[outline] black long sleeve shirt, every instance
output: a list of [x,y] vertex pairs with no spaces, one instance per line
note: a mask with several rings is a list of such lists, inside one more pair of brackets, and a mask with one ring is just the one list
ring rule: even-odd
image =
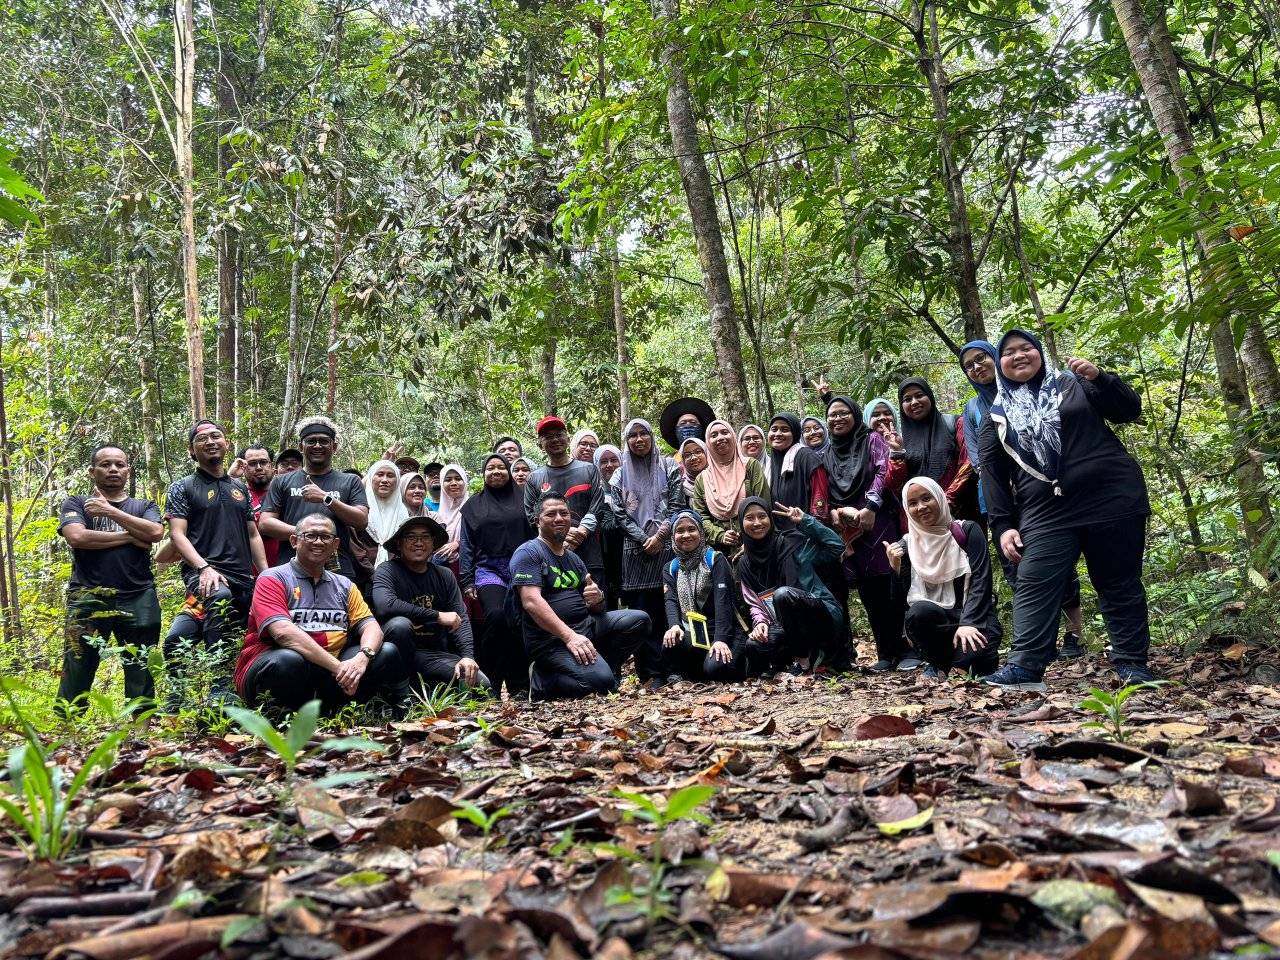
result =
[[988,515],[996,537],[1009,529],[1018,529],[1023,537],[1037,529],[1058,529],[1090,525],[1151,513],[1143,471],[1106,422],[1131,423],[1141,416],[1141,399],[1120,376],[1103,371],[1092,382],[1070,374],[1059,376],[1061,451],[1058,476],[1061,495],[1056,495],[1053,486],[1026,473],[1002,446],[991,416],[982,421],[979,442],[982,480]]
[[[414,624],[418,647],[448,651],[465,658],[474,659],[474,643],[472,629],[456,579],[447,567],[432,563],[424,573],[416,573],[403,564],[402,560],[392,558],[380,564],[374,572],[372,584],[374,613],[383,625],[394,617],[404,617]],[[461,615],[461,623],[456,630],[450,632],[438,623],[441,610]]]
[[[724,555],[717,552],[710,571],[711,587],[707,598],[699,612],[709,620],[712,642],[724,642],[731,650],[736,659],[743,633],[738,629],[735,608],[738,589],[731,567]],[[676,576],[669,561],[663,568],[663,587],[665,607],[669,626],[682,625],[683,620],[678,597]]]

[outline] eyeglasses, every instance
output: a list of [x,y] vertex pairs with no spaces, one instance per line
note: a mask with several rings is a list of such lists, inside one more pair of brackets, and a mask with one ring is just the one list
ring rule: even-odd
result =
[[842,411],[836,410],[829,410],[827,415],[829,419],[847,419],[852,417],[852,412],[847,410]]
[[297,538],[308,543],[319,544],[325,544],[337,539],[335,535],[319,532],[308,532],[299,534]]
[[980,356],[964,363],[962,368],[968,371],[976,369],[990,362],[991,358],[984,354]]
[[434,542],[434,538],[428,534],[407,534],[400,538],[403,543],[417,545],[430,544]]
[[333,438],[321,435],[309,437],[302,441],[303,446],[310,447],[326,447],[333,444]]

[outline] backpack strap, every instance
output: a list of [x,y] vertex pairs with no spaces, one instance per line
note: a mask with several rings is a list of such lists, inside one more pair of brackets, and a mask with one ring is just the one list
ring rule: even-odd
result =
[[951,435],[954,436],[956,429],[957,417],[953,414],[944,414],[942,416],[944,423]]
[[704,562],[709,572],[714,565],[716,555],[716,551],[709,546],[705,549],[704,558]]
[[953,520],[950,525],[950,531],[953,538],[962,549],[967,549],[968,534],[960,520]]

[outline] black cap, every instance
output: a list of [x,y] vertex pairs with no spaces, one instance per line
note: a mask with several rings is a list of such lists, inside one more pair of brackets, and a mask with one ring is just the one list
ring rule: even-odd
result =
[[433,538],[434,549],[438,549],[446,544],[449,538],[446,529],[435,518],[428,515],[409,517],[402,521],[393,534],[383,542],[390,553],[399,553],[399,539],[413,527],[418,526],[426,528]]

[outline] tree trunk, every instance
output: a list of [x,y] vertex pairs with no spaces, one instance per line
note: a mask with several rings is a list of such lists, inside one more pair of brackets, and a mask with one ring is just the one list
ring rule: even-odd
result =
[[[620,426],[624,428],[631,418],[629,379],[630,356],[628,347],[625,305],[620,275],[618,240],[615,228],[611,221],[605,232],[605,251],[609,265],[609,276],[615,337],[617,372],[616,376],[619,398]],[[607,63],[604,53],[603,36],[604,32],[602,24],[599,33],[600,41],[597,46],[597,73],[598,95],[603,102],[607,95]],[[609,135],[606,128],[604,139],[605,156],[611,156]],[[612,209],[608,212],[612,219]]]
[[[6,387],[4,364],[0,362],[0,494],[3,500],[4,517],[3,570],[0,580],[4,582],[3,611],[0,617],[4,639],[9,640],[22,633],[20,593],[14,554],[14,532],[13,525],[14,503],[5,399]],[[3,357],[3,324],[0,324],[0,357]]]
[[[278,449],[286,448],[291,437],[294,419],[293,412],[298,400],[301,359],[299,352],[301,346],[300,323],[300,260],[296,255],[291,259],[288,316],[288,330],[286,344],[286,377],[278,444]],[[294,193],[290,214],[290,237],[296,243],[299,225],[300,190]]]
[[544,345],[541,357],[541,363],[543,387],[543,415],[557,414],[557,391],[555,367],[557,348],[557,337],[549,336]]
[[1280,411],[1280,374],[1265,331],[1259,318],[1255,315],[1248,323],[1240,349],[1240,356],[1246,370],[1247,378],[1257,408],[1265,414]]
[[[1110,0],[1139,81],[1183,196],[1197,208],[1204,207],[1206,194],[1198,187],[1204,172],[1195,154],[1195,144],[1184,100],[1177,82],[1175,59],[1162,18],[1158,17],[1159,27],[1152,29],[1140,0]],[[1251,546],[1258,547],[1270,519],[1270,506],[1266,496],[1262,468],[1249,450],[1248,424],[1252,413],[1246,386],[1238,363],[1229,316],[1217,321],[1211,334],[1216,366],[1235,458],[1233,471],[1240,493],[1243,526]],[[1220,271],[1213,252],[1229,241],[1214,228],[1216,210],[1202,210],[1201,225],[1196,233],[1203,273],[1207,282],[1214,283]]]
[[135,334],[135,346],[137,358],[145,472],[145,489],[148,497],[158,502],[163,486],[157,428],[159,406],[154,368],[154,351],[151,335],[151,325],[141,267],[135,263],[128,268],[134,316]]
[[[237,272],[240,258],[238,236],[233,227],[223,224],[217,232],[218,304],[218,332],[217,337],[215,399],[216,417],[225,429],[231,429],[234,422],[237,393],[235,379],[236,307]],[[216,150],[216,165],[219,187],[225,192],[230,149],[223,139],[234,129],[233,115],[236,107],[235,93],[225,59],[227,54],[219,42],[217,71],[215,80],[219,135]]]
[[334,224],[332,255],[332,286],[329,299],[329,328],[328,332],[326,414],[331,419],[335,414],[337,390],[338,352],[337,347],[340,325],[342,297],[337,275],[343,262],[345,237],[343,221],[344,211],[343,122],[341,84],[341,59],[345,20],[343,0],[339,0],[335,11],[334,40],[335,84],[338,88],[337,104],[333,110],[332,129],[334,149],[333,160],[337,172],[334,187],[332,216]]
[[933,0],[927,0],[922,8],[913,5],[912,19],[919,56],[919,67],[927,82],[933,103],[937,145],[942,179],[948,205],[949,222],[948,251],[952,264],[953,277],[964,326],[965,341],[985,339],[986,331],[977,278],[977,267],[962,171],[954,158],[954,137],[951,129],[948,84],[939,37],[936,6]]
[[193,421],[207,416],[204,378],[204,349],[198,285],[198,269],[194,207],[194,176],[192,135],[194,100],[194,79],[196,64],[194,12],[194,0],[176,0],[174,9],[175,95],[175,151],[181,203],[181,221],[183,296],[188,367],[190,416]]
[[1010,187],[1009,192],[1013,247],[1020,266],[1021,275],[1028,291],[1028,295],[1038,322],[1045,346],[1055,367],[1061,365],[1055,332],[1046,322],[1046,316],[1039,295],[1037,283],[1022,242],[1022,226],[1016,181],[1016,170],[1011,166],[1009,175],[1010,179]]
[[657,0],[659,17],[665,21],[671,38],[662,53],[662,62],[667,71],[667,110],[673,148],[689,210],[708,302],[710,335],[725,400],[723,414],[730,422],[744,424],[751,421],[751,408],[741,351],[737,312],[723,246],[723,239],[709,173],[699,142],[688,79],[684,68],[685,56],[677,38],[678,0]]

